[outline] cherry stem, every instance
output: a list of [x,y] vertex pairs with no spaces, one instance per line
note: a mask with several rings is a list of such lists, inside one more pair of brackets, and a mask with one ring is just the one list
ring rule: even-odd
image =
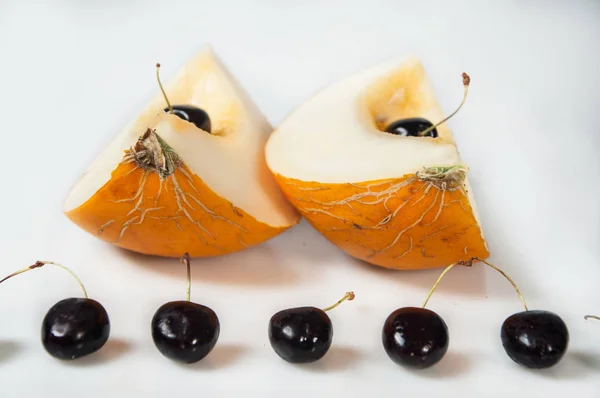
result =
[[586,320],[591,319],[600,320],[600,317],[599,316],[591,315],[588,315],[584,316],[585,321]]
[[524,298],[521,292],[515,282],[502,270],[496,266],[482,259],[475,257],[474,257],[470,260],[477,260],[482,262],[497,271],[509,281],[519,296],[520,299],[525,309],[525,311],[528,311],[528,308]]
[[463,72],[462,75],[463,80],[464,92],[462,101],[458,107],[454,112],[444,119],[436,124],[428,128],[423,131],[419,132],[419,136],[423,136],[436,128],[443,123],[444,123],[456,114],[462,107],[466,100],[468,92],[469,85],[470,83],[470,79],[469,75]]
[[324,312],[330,311],[338,306],[343,302],[347,300],[350,301],[352,301],[355,297],[355,296],[354,292],[347,292],[341,299],[334,304],[328,307],[323,309]]
[[445,268],[443,272],[440,275],[434,284],[426,298],[422,306],[424,308],[425,308],[434,291],[435,291],[445,274],[451,270],[458,263],[453,263]]
[[83,284],[77,275],[71,270],[67,267],[61,264],[55,262],[49,261],[37,261],[36,263],[30,266],[20,270],[16,271],[2,279],[0,282],[1,283],[13,277],[26,272],[34,269],[39,268],[47,264],[51,264],[63,269],[69,273],[75,278],[83,292],[85,298],[88,298],[87,292]]
[[190,256],[187,252],[181,257],[180,261],[186,265],[187,271],[187,289],[186,298],[188,302],[191,300],[191,275]]
[[169,101],[167,96],[160,79],[159,73],[160,65],[161,67],[160,63],[157,63],[156,66],[156,77],[160,88],[164,98],[167,104],[171,114],[172,112],[173,114],[173,109]]
[[480,261],[497,271],[509,281],[517,293],[526,311],[528,311],[528,307],[522,294],[515,282],[502,270],[496,266],[484,260],[477,257],[474,257],[469,260],[465,261],[464,260],[450,265],[443,271],[434,284],[423,304],[422,307],[425,308],[427,304],[433,293],[446,273],[456,265],[472,266],[472,262],[476,260]]

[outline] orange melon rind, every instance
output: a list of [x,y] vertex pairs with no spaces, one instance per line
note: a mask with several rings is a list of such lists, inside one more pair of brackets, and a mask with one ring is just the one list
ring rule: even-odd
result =
[[[365,183],[332,184],[320,185],[276,176],[292,203],[313,227],[338,247],[355,257],[382,267],[406,270],[443,267],[452,263],[474,257],[485,258],[489,255],[486,242],[482,239],[478,221],[474,215],[465,186],[466,167],[453,165],[427,168],[414,175]],[[340,198],[340,192],[347,192]]]

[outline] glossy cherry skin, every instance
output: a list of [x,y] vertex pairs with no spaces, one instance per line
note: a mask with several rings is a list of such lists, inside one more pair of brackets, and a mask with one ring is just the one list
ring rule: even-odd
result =
[[[197,127],[209,133],[211,132],[211,122],[209,117],[207,113],[203,110],[199,108],[193,106],[187,105],[177,105],[173,106],[172,105],[173,113],[177,116],[182,119],[192,123]],[[168,107],[164,109],[165,113],[170,111]]]
[[52,356],[59,359],[72,360],[94,353],[104,346],[110,336],[110,321],[106,310],[101,304],[94,300],[87,298],[67,298],[58,302],[49,309],[42,322],[41,335],[42,344],[47,352]]
[[412,368],[422,369],[430,367],[440,361],[446,353],[449,345],[449,338],[447,325],[437,313],[427,309],[415,307],[405,307],[396,310],[389,315],[384,324],[382,331],[382,340],[384,349],[390,359],[397,364]]
[[188,364],[198,362],[209,354],[215,346],[218,340],[220,332],[220,323],[216,314],[211,308],[195,303],[187,301],[173,301],[162,305],[155,313],[151,322],[151,331],[153,340],[160,353],[171,360]]
[[329,317],[323,310],[313,307],[298,307],[280,311],[273,315],[269,321],[268,332],[270,343],[276,354],[286,361],[292,363],[309,363],[317,361],[325,355],[332,344],[333,330],[332,323]]
[[501,338],[502,344],[507,354],[513,361],[522,366],[534,369],[542,369],[554,366],[562,359],[567,350],[569,342],[569,331],[564,321],[557,315],[549,311],[537,310],[532,310],[513,314],[504,321],[501,328]]
[[[401,119],[396,121],[392,123],[387,127],[385,131],[391,134],[403,136],[420,137],[419,133],[434,125],[426,119],[422,118],[409,118],[407,119]],[[435,138],[438,137],[438,133],[436,129],[433,129],[422,137],[431,137]]]

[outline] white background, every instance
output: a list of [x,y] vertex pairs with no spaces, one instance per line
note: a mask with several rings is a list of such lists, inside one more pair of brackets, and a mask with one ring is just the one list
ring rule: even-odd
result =
[[[4,275],[40,259],[55,260],[72,267],[84,281],[91,296],[105,305],[112,320],[111,340],[98,355],[68,364],[49,358],[40,344],[40,323],[47,309],[61,298],[79,294],[76,283],[60,269],[41,269],[10,280],[0,287],[0,384],[2,397],[266,396],[383,397],[493,397],[556,396],[599,397],[600,391],[600,322],[583,320],[586,313],[600,313],[600,3],[596,1],[413,2],[409,1],[317,2],[243,1],[0,1],[0,69],[1,189],[0,270]],[[420,304],[440,272],[388,272],[348,258],[303,223],[260,247],[223,258],[194,261],[192,298],[215,309],[223,323],[220,340],[212,354],[199,364],[181,367],[162,358],[151,341],[149,323],[155,309],[166,301],[185,297],[185,270],[178,262],[152,259],[118,250],[80,231],[62,215],[61,205],[72,184],[101,149],[156,90],[154,63],[161,62],[165,81],[204,43],[210,43],[275,125],[321,87],[369,66],[410,52],[422,58],[444,110],[450,113],[461,100],[460,72],[467,71],[473,77],[468,102],[451,124],[464,159],[470,164],[472,182],[494,262],[503,267],[520,286],[531,308],[554,310],[567,322],[572,336],[568,354],[558,367],[542,372],[527,371],[511,362],[501,347],[498,328],[507,316],[522,309],[517,295],[500,275],[482,266],[451,271],[429,303],[430,308],[440,313],[449,325],[451,342],[447,356],[434,368],[414,373],[391,364],[382,350],[380,333],[383,320],[397,307]],[[275,311],[294,305],[328,306],[351,288],[358,297],[333,311],[334,345],[325,359],[313,366],[292,366],[277,358],[268,344],[267,321]]]

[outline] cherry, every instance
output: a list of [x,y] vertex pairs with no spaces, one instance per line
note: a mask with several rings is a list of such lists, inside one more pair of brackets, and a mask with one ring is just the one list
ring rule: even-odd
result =
[[446,354],[449,344],[449,337],[448,328],[444,320],[435,312],[425,308],[430,298],[444,276],[454,266],[454,263],[443,271],[431,289],[421,308],[415,307],[403,307],[394,311],[389,315],[384,323],[382,331],[382,341],[385,352],[394,363],[412,368],[421,369],[429,368],[439,362]]
[[409,137],[426,137],[437,138],[438,134],[437,127],[451,118],[461,109],[466,100],[471,77],[464,72],[462,75],[464,90],[463,98],[461,103],[457,109],[450,115],[441,121],[434,125],[428,120],[421,117],[401,119],[395,121],[388,125],[384,132],[400,136]]
[[189,252],[180,259],[186,265],[188,286],[186,301],[173,301],[166,303],[157,309],[151,321],[151,332],[155,346],[162,355],[174,361],[189,364],[200,361],[210,353],[216,345],[220,334],[220,322],[215,312],[211,308],[190,301],[191,274]]
[[383,346],[390,359],[397,364],[420,369],[431,367],[442,359],[447,351],[449,343],[448,328],[443,319],[436,313],[428,309],[415,307],[405,307],[396,310],[389,315],[384,324],[382,334]]
[[284,360],[291,363],[310,363],[320,360],[328,351],[332,344],[333,332],[332,322],[326,312],[333,309],[346,300],[353,300],[355,296],[353,292],[348,292],[345,296],[332,306],[322,309],[310,306],[292,308],[279,311],[270,318],[268,329],[269,341],[276,354]]
[[162,110],[165,112],[169,112],[177,116],[182,119],[194,124],[198,128],[208,133],[211,133],[211,122],[207,112],[197,107],[189,105],[177,105],[171,106],[167,96],[160,80],[159,74],[160,64],[156,63],[156,74],[158,83],[164,98],[168,106]]
[[506,353],[514,362],[527,368],[538,369],[548,368],[557,364],[565,354],[569,343],[569,331],[564,321],[556,314],[548,311],[538,310],[528,310],[510,315],[501,326],[501,340]]
[[516,363],[524,367],[536,369],[548,368],[557,364],[565,354],[569,344],[569,332],[566,324],[559,316],[551,312],[543,310],[529,310],[524,298],[517,285],[506,273],[496,266],[486,261],[475,257],[465,264],[470,266],[473,260],[480,261],[497,271],[509,281],[519,296],[525,310],[514,314],[505,319],[501,327],[500,336],[503,347],[507,355]]
[[211,132],[211,124],[210,119],[207,113],[203,110],[197,107],[189,105],[175,105],[170,108],[168,107],[164,109],[165,113],[169,111],[177,116],[182,119],[192,123],[197,127],[202,130],[209,133]]
[[435,138],[439,136],[435,127],[424,134],[419,134],[423,131],[425,131],[434,125],[429,120],[422,118],[409,118],[407,119],[401,119],[396,121],[392,123],[387,127],[385,131],[392,134],[402,136],[411,136],[413,137],[426,136]]
[[50,308],[43,320],[42,327],[42,343],[47,352],[54,357],[62,359],[76,359],[96,352],[105,344],[109,337],[110,331],[109,317],[103,306],[95,300],[84,298],[68,298],[60,301]]
[[35,264],[15,272],[0,280],[1,283],[12,277],[33,269],[39,268],[47,264],[51,264],[62,268],[68,272],[76,279],[84,293],[84,298],[67,298],[59,301],[50,308],[43,319],[41,331],[41,338],[42,344],[48,354],[58,359],[71,360],[83,357],[94,353],[102,348],[108,340],[110,333],[110,321],[106,310],[98,301],[88,298],[86,290],[79,278],[68,268],[58,263],[47,261],[37,261]]

